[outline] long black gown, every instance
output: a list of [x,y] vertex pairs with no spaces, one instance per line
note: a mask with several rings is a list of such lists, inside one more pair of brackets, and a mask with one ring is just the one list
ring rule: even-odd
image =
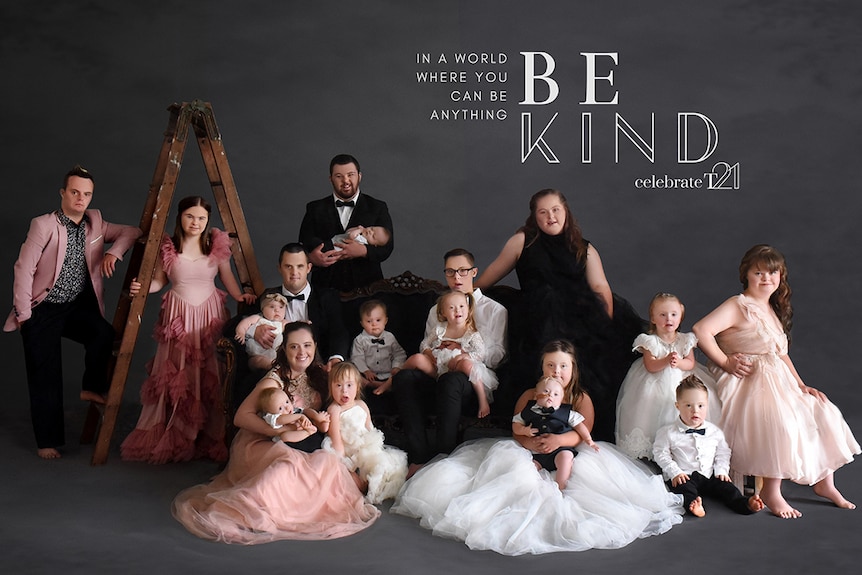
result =
[[637,335],[646,331],[647,325],[626,300],[614,294],[614,317],[609,319],[603,302],[587,283],[585,262],[581,262],[567,249],[563,235],[551,236],[540,232],[534,243],[528,237],[516,266],[516,271],[524,299],[523,308],[525,316],[520,323],[525,329],[522,373],[538,370],[541,348],[548,342],[555,339],[569,339],[576,348],[581,387],[588,393],[593,402],[596,414],[593,435],[597,440],[614,441],[615,407],[618,390],[633,360],[632,343]]

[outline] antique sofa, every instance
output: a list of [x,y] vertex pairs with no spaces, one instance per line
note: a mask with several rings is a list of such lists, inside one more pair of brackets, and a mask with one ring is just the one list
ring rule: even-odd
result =
[[[365,300],[378,299],[387,304],[389,320],[387,330],[393,333],[409,355],[418,351],[424,332],[428,311],[447,287],[438,281],[426,279],[406,271],[396,276],[379,280],[366,287],[341,294],[341,311],[344,324],[352,340],[360,331],[359,308]],[[264,373],[260,372],[253,373],[247,366],[248,357],[243,346],[235,341],[232,336],[237,322],[246,314],[242,311],[225,326],[224,334],[217,344],[227,426],[226,440],[230,442],[235,432],[232,422],[235,409]],[[462,440],[480,436],[509,434],[514,404],[517,396],[524,387],[517,382],[518,377],[509,361],[505,361],[497,369],[500,386],[496,392],[491,415],[482,419],[464,416],[461,420],[460,431]],[[517,326],[521,314],[515,312],[520,300],[520,290],[507,286],[494,286],[484,293],[509,309],[508,348],[511,356],[518,353],[521,343],[517,335],[524,332]],[[373,410],[374,424],[385,432],[388,442],[398,445],[400,441],[400,423],[392,401],[378,405]],[[429,417],[428,428],[433,430],[435,418]],[[244,310],[249,314],[257,310]]]

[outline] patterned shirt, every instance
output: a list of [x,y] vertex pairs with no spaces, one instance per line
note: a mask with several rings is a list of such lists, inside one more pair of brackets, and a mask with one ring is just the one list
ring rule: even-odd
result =
[[85,289],[88,279],[88,270],[85,257],[86,241],[86,225],[89,225],[89,217],[85,214],[80,224],[76,224],[61,211],[56,212],[59,220],[67,229],[67,246],[64,260],[56,282],[44,300],[53,303],[67,303],[75,300]]

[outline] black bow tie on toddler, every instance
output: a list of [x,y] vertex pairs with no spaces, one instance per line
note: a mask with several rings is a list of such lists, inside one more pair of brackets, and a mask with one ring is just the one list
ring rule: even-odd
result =
[[382,338],[378,339],[372,338],[371,341],[372,344],[378,344],[383,345],[385,344],[385,340]]
[[354,207],[355,205],[355,201],[351,200],[348,201],[336,200],[335,205],[336,203],[336,207]]
[[295,300],[303,301],[306,299],[305,298],[304,294],[298,294],[300,295],[293,296],[289,295],[285,296],[288,302]]
[[532,412],[543,415],[549,415],[555,413],[556,409],[552,407],[545,407],[535,404],[530,408]]
[[703,428],[693,429],[695,428],[690,428],[685,431],[686,434],[692,434],[692,433],[701,435],[705,435],[705,429]]

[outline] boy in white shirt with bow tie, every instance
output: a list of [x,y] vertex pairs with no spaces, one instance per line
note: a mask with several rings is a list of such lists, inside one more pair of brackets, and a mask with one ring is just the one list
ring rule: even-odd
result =
[[653,449],[654,460],[660,467],[673,492],[684,496],[684,507],[694,516],[701,517],[706,515],[701,494],[717,497],[736,513],[749,514],[762,510],[764,505],[758,494],[746,498],[731,481],[729,473],[731,451],[721,429],[706,420],[708,408],[708,391],[704,383],[695,375],[688,375],[677,387],[675,405],[680,414],[679,421],[661,428],[657,433]]

